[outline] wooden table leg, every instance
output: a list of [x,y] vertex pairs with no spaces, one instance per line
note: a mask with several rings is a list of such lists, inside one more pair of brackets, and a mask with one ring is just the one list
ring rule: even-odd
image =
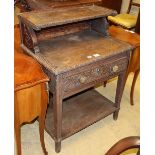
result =
[[61,136],[62,130],[62,93],[60,89],[61,87],[60,88],[61,83],[60,80],[56,80],[55,87],[55,89],[53,93],[53,105],[54,115],[54,119],[55,135],[56,136],[55,143],[55,150],[58,154],[61,150],[61,143],[62,137],[61,139],[62,134]]
[[41,92],[42,90],[41,95],[41,112],[39,118],[39,125],[40,139],[41,144],[43,151],[45,155],[48,155],[48,152],[46,151],[44,139],[44,135],[45,121],[46,112],[48,101],[48,94],[45,88],[45,84],[42,84],[41,87],[42,87]]
[[137,70],[134,74],[134,75],[131,88],[130,95],[130,104],[133,105],[134,105],[133,97],[134,93],[135,84],[140,71],[141,70]]
[[17,151],[17,155],[21,155],[22,154],[21,147],[21,131],[20,126],[19,113],[17,103],[18,105],[17,101],[17,97],[15,93],[14,99],[15,97],[15,101],[14,102],[16,103],[14,109],[14,123],[15,133],[16,145]]
[[[120,108],[120,104],[123,93],[125,82],[125,80],[126,72],[123,73],[118,76],[117,86],[115,100],[115,107]],[[114,111],[113,118],[115,120],[117,120],[119,111],[119,108],[115,113]]]
[[16,146],[17,150],[17,155],[21,155],[21,137],[20,124],[17,124],[16,122],[15,127],[15,132],[16,144],[17,148]]

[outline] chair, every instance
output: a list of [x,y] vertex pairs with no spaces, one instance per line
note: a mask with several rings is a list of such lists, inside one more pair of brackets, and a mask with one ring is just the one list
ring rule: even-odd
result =
[[139,148],[138,149],[137,155],[140,155],[140,137],[138,136],[130,136],[132,137],[127,137],[123,139],[122,139],[112,146],[105,155],[118,155],[129,149],[135,148]]
[[[14,77],[15,81],[14,86],[14,122],[15,134],[17,150],[17,155],[21,155],[22,154],[21,147],[21,135],[20,128],[23,123],[28,123],[38,117],[39,121],[39,125],[40,137],[41,145],[45,155],[47,155],[47,153],[44,142],[44,128],[45,124],[44,124],[48,100],[47,81],[49,80],[48,78],[43,72],[40,65],[32,58],[24,54],[20,48],[19,43],[19,36],[18,36],[16,37],[15,38],[15,47],[14,58],[15,56],[14,65]],[[18,32],[18,26],[17,28],[15,25],[15,32]]]
[[[137,16],[132,14],[130,14],[130,13],[132,6],[135,6],[140,8],[140,4],[138,3],[133,2],[133,0],[130,0],[128,9],[127,13],[122,13],[115,16],[108,16],[108,20],[109,20],[111,24],[117,25],[121,26],[126,29],[132,29],[136,27],[137,20]],[[140,10],[139,13],[140,15]]]

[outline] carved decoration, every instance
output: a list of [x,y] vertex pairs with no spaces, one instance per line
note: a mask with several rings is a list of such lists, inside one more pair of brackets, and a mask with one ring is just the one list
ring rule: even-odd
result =
[[24,22],[21,18],[21,25],[22,31],[23,43],[27,48],[31,50],[35,53],[39,52],[40,51],[38,45],[38,41],[35,33],[34,30],[27,25],[26,22]]
[[[81,72],[82,73],[75,74],[71,76],[67,77],[63,77],[63,91],[65,92],[72,91],[72,89],[75,89],[80,87],[91,82],[95,82],[97,80],[105,78],[108,78],[112,76],[116,75],[122,71],[124,71],[126,68],[128,63],[126,59],[125,60],[114,62],[110,64],[103,64],[94,68],[90,69],[89,65],[87,68],[88,69]],[[113,71],[113,67],[117,65],[118,67],[117,73]]]
[[33,50],[33,41],[30,33],[27,27],[24,23],[22,23],[22,27],[23,37],[23,42],[25,46],[32,50]]

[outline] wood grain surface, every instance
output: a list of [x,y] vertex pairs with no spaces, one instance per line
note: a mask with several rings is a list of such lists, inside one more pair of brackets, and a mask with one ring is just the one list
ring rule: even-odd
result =
[[116,11],[102,7],[97,6],[93,5],[94,6],[82,6],[66,8],[56,9],[48,10],[44,11],[40,11],[28,12],[19,14],[19,16],[23,18],[30,24],[32,28],[37,30],[43,28],[51,27],[52,26],[56,26],[64,24],[70,23],[87,20],[101,17],[105,17],[111,15],[115,15],[116,13]]

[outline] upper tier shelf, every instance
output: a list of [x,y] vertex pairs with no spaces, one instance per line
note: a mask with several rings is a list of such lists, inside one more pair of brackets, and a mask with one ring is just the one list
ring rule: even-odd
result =
[[19,17],[23,19],[35,30],[41,30],[39,29],[55,26],[62,25],[70,23],[76,22],[93,19],[104,17],[106,17],[110,15],[115,15],[116,13],[116,11],[102,7],[96,6],[97,5],[94,5],[90,6],[84,6],[65,8],[48,10],[44,11],[37,11],[22,13],[19,14]]

